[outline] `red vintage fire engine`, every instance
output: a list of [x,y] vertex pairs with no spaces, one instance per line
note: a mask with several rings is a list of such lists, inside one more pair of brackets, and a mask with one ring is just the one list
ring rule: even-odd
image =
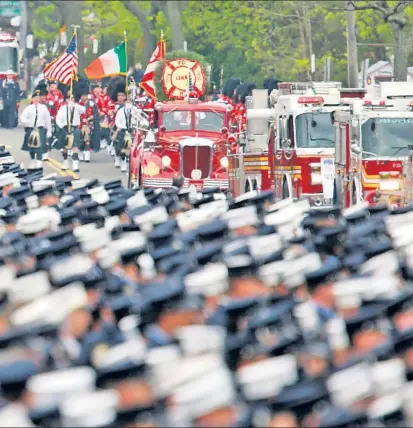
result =
[[138,126],[130,156],[129,186],[133,187],[137,186],[147,188],[153,187],[167,188],[172,186],[174,179],[179,178],[184,180],[184,187],[193,185],[198,189],[210,187],[218,187],[222,189],[228,189],[228,141],[232,141],[233,137],[228,131],[229,121],[229,114],[232,108],[222,103],[210,102],[201,102],[198,98],[202,91],[192,91],[190,96],[185,95],[185,86],[178,85],[187,85],[186,78],[190,72],[194,87],[205,88],[205,82],[199,82],[206,76],[199,70],[200,64],[193,65],[194,61],[180,58],[178,64],[170,64],[166,62],[164,69],[173,69],[172,76],[163,76],[168,87],[163,90],[170,95],[175,93],[175,99],[165,102],[156,102],[155,107],[155,128],[142,126],[142,120]]
[[363,201],[370,203],[385,202],[392,206],[402,206],[412,201],[412,168],[413,102],[413,85],[409,82],[385,82],[379,92],[384,95],[384,99],[376,100],[342,100],[351,105],[348,111],[337,110],[332,116],[336,129],[336,154],[335,171],[334,202],[345,207],[349,207]]
[[[253,93],[253,108],[247,108],[248,127],[246,148],[239,153],[229,156],[231,188],[236,195],[249,190],[274,188],[277,199],[289,198],[308,198],[311,204],[318,207],[332,204],[333,194],[333,187],[335,132],[330,116],[331,112],[340,107],[340,82],[313,82],[312,84],[302,83],[281,83],[277,102],[271,110],[263,106],[262,94]],[[347,96],[360,96],[360,90],[342,89]],[[266,137],[268,142],[266,146],[262,143]]]

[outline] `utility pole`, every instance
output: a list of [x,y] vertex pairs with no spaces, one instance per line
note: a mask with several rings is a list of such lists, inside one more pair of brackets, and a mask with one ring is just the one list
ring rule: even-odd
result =
[[20,33],[20,38],[19,42],[22,50],[23,68],[24,90],[29,92],[30,88],[30,76],[29,63],[28,52],[26,46],[27,37],[28,33],[28,2],[24,0],[20,2],[21,4],[21,10]]
[[345,6],[347,21],[347,46],[348,68],[348,83],[349,87],[355,88],[359,87],[358,76],[358,61],[357,42],[355,20],[355,10],[354,6],[353,1],[345,0]]

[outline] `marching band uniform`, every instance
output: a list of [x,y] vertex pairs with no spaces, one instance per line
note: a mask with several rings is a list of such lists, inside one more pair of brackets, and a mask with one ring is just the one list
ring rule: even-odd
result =
[[69,169],[68,152],[69,148],[73,150],[72,161],[72,169],[75,173],[79,171],[79,158],[78,153],[80,145],[80,132],[79,128],[81,115],[86,111],[85,107],[75,103],[73,98],[70,100],[68,96],[66,101],[60,108],[56,117],[56,124],[60,131],[59,139],[56,144],[55,148],[62,151],[63,159],[63,170]]
[[116,114],[115,123],[117,129],[115,145],[116,149],[115,166],[121,168],[121,172],[127,172],[127,162],[128,152],[130,148],[129,146],[131,142],[132,132],[132,126],[133,116],[137,114],[137,109],[128,102],[120,107]]
[[2,81],[1,92],[1,97],[3,100],[3,112],[2,116],[3,121],[2,123],[3,127],[11,129],[17,127],[16,116],[16,110],[18,108],[20,101],[20,88],[18,82],[14,78],[17,74],[11,70],[6,73],[6,79]]
[[98,107],[91,97],[88,96],[89,90],[89,85],[85,82],[77,84],[76,93],[76,100],[80,105],[85,107],[85,113],[81,115],[80,130],[80,145],[79,160],[83,160],[87,163],[90,162],[90,155],[92,150],[96,152],[100,150],[100,123]]
[[[92,87],[91,97],[96,104],[99,112],[100,122],[104,130],[109,128],[108,121],[109,112],[112,108],[113,101],[110,98],[105,92],[100,83],[95,83]],[[104,131],[101,135],[101,140],[100,144],[102,148],[106,147],[110,139],[110,130]]]
[[37,90],[33,95],[32,99],[33,103],[26,107],[21,116],[20,120],[25,129],[25,135],[22,150],[29,152],[32,160],[32,167],[41,168],[42,166],[42,156],[46,150],[47,139],[51,137],[52,133],[51,117],[46,105],[40,103],[39,97],[41,92]]

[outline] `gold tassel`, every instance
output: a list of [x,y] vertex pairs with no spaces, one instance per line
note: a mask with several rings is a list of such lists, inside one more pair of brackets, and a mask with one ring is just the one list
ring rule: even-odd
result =
[[65,149],[71,149],[73,146],[74,141],[74,137],[73,134],[67,134],[65,138]]
[[90,128],[87,126],[85,126],[82,130],[82,136],[83,140],[85,143],[89,143],[90,141]]
[[113,133],[111,141],[114,142],[116,142],[118,134],[119,129],[118,131],[118,129]]
[[31,131],[28,142],[28,147],[32,149],[39,149],[41,145],[40,142],[40,136],[38,131],[36,130],[32,130],[34,131]]

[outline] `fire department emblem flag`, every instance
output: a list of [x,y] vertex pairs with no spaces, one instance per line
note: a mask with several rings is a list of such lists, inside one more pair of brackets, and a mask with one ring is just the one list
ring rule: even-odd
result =
[[191,75],[192,83],[192,91],[196,93],[200,97],[204,94],[206,85],[206,76],[201,64],[197,61],[190,60],[186,58],[177,58],[177,59],[166,61],[162,70],[162,86],[165,94],[169,99],[184,100],[188,87],[189,74]]

